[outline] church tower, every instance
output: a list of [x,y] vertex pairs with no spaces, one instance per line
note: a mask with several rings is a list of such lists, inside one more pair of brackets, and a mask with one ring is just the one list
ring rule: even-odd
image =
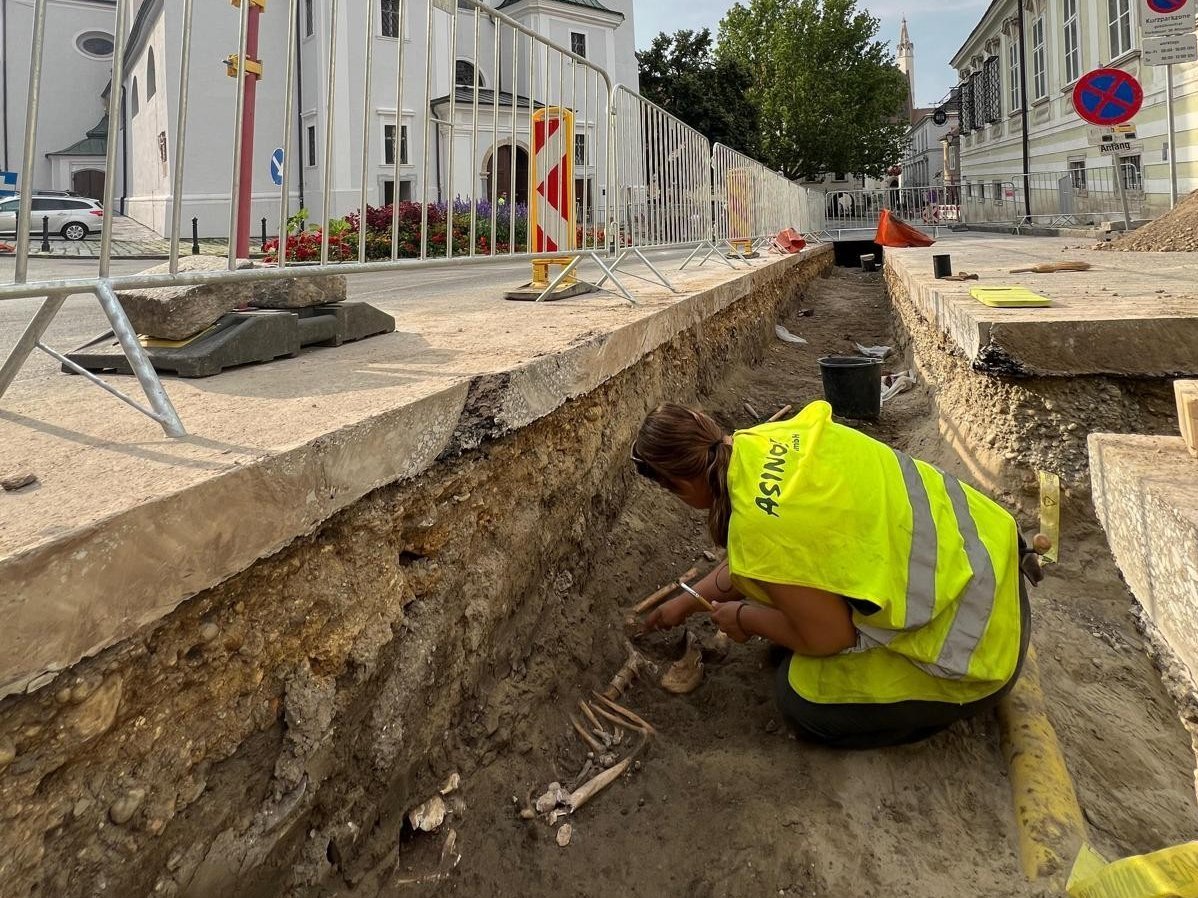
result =
[[905,16],[902,20],[897,53],[897,63],[899,70],[907,77],[909,94],[907,106],[909,112],[917,107],[915,88],[915,71],[914,46],[910,39]]

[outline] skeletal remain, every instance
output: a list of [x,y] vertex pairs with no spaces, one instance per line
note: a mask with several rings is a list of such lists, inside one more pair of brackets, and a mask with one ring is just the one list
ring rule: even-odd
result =
[[[645,613],[658,605],[678,589],[678,580],[675,580],[656,591],[637,604],[634,608],[635,613],[639,615]],[[681,576],[679,580],[688,580],[697,575],[699,571],[698,567],[692,567]]]
[[611,680],[607,688],[603,691],[603,695],[612,700],[619,699],[639,674],[645,671],[653,669],[653,665],[638,652],[634,649],[630,648],[628,659]]
[[781,409],[768,419],[767,423],[773,423],[778,421],[785,417],[792,410],[792,406],[788,404],[782,407]]
[[614,766],[617,761],[616,755],[612,753],[607,753],[600,756],[598,760],[601,767],[608,769]]
[[602,729],[602,726],[588,703],[580,699],[578,705],[581,711],[593,728]]
[[575,812],[595,797],[598,793],[621,777],[630,767],[639,753],[644,749],[650,739],[650,733],[642,733],[642,738],[636,749],[624,759],[610,768],[602,772],[573,792],[567,800],[566,805],[570,813]]
[[572,835],[572,829],[571,825],[567,823],[562,825],[557,832],[556,839],[557,844],[561,847],[565,847],[569,845]]
[[609,749],[612,744],[611,736],[607,731],[600,727],[592,727],[592,732],[600,741],[605,749]]
[[760,420],[760,416],[756,409],[746,400],[743,402],[743,406],[752,420]]
[[446,816],[447,808],[444,800],[440,795],[436,795],[409,813],[409,820],[413,828],[427,832],[433,831],[440,827]]
[[548,785],[547,791],[540,796],[536,801],[534,806],[537,813],[544,814],[553,810],[557,805],[562,803],[568,799],[569,793],[562,788],[561,784],[556,781]]
[[452,772],[440,789],[440,794],[444,796],[456,791],[460,787],[461,779],[459,772]]
[[586,730],[575,715],[571,714],[569,718],[572,727],[585,744],[591,748],[597,754],[601,753],[604,749],[603,744],[597,740]]
[[717,631],[712,635],[701,640],[703,659],[718,662],[724,660],[730,652],[733,643],[730,637],[722,631]]
[[687,694],[697,689],[702,683],[704,676],[704,668],[701,648],[697,639],[692,632],[687,631],[685,652],[682,658],[673,664],[662,678],[660,684],[665,691],[675,694]]
[[630,723],[626,718],[620,717],[603,707],[597,706],[594,710],[606,720],[621,727],[629,727]]
[[457,867],[461,859],[461,854],[456,850],[457,840],[456,830],[450,828],[442,848],[438,869],[432,872],[412,877],[393,879],[393,885],[420,884],[431,883],[447,879],[453,869]]
[[612,700],[598,693],[594,693],[597,699],[600,701],[612,711],[622,716],[633,725],[633,727],[642,731],[647,735],[655,733],[655,729],[646,721],[628,709]]

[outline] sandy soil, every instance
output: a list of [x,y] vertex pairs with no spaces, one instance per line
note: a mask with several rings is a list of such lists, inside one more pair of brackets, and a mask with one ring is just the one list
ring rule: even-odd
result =
[[[606,545],[598,546],[589,580],[561,585],[562,608],[544,621],[520,687],[500,681],[494,694],[535,707],[505,752],[448,748],[437,771],[461,770],[464,782],[449,823],[456,829],[461,863],[445,881],[426,885],[395,882],[435,869],[445,834],[404,834],[398,853],[341,895],[590,896],[919,896],[923,898],[1031,895],[1019,872],[1011,804],[995,719],[987,717],[959,725],[920,745],[870,752],[836,752],[798,744],[783,727],[773,705],[772,672],[765,645],[757,639],[709,666],[705,684],[688,697],[674,697],[643,681],[628,694],[627,703],[656,726],[659,734],[637,770],[572,817],[573,836],[568,848],[557,847],[553,828],[519,820],[515,804],[555,780],[570,784],[586,755],[565,720],[578,698],[606,684],[622,660],[621,610],[701,559],[707,545],[702,519],[650,485],[640,483]],[[1112,857],[1191,839],[1196,821],[1190,746],[1128,615],[1129,598],[1100,533],[1079,514],[1065,520],[1063,561],[1033,596],[1035,636],[1051,710],[1098,848]],[[775,342],[755,368],[721,372],[715,393],[699,400],[732,428],[752,424],[745,400],[765,417],[787,402],[799,405],[820,396],[817,357],[852,350],[852,343],[895,345],[890,311],[879,276],[840,270],[813,285],[783,323],[812,342],[806,348]],[[937,435],[930,394],[921,388],[896,399],[869,433],[961,474]],[[644,648],[661,662],[680,654],[680,635],[655,636]],[[694,619],[694,629],[710,633],[709,621]]]
[[1139,229],[1123,235],[1107,244],[1100,244],[1097,248],[1136,252],[1163,252],[1198,251],[1198,191],[1179,199],[1176,208]]

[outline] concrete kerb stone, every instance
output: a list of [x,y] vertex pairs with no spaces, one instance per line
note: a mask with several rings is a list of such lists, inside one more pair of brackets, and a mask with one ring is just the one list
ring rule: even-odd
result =
[[[978,372],[1003,376],[1069,376],[1091,374],[1139,377],[1163,377],[1187,374],[1198,368],[1193,346],[1198,344],[1198,298],[1191,290],[1198,273],[1198,260],[1184,258],[1184,253],[1142,255],[1105,253],[1074,248],[1065,241],[1045,237],[954,237],[933,248],[887,250],[884,262],[887,277],[899,280],[922,315],[951,339]],[[984,306],[968,294],[974,284],[1022,286],[1047,295],[1055,301],[1050,308],[1000,309]],[[938,282],[932,274],[931,254],[951,251],[954,268],[981,274],[980,282]],[[1066,258],[1090,262],[1097,270],[1077,273],[1010,274],[1008,268],[1061,261]]]
[[0,597],[0,614],[7,624],[0,639],[0,696],[36,687],[45,671],[60,670],[123,639],[165,615],[191,597],[231,577],[303,535],[376,488],[418,476],[435,461],[523,427],[618,374],[673,337],[736,303],[751,291],[809,265],[817,274],[832,266],[831,248],[823,245],[741,273],[735,279],[691,295],[614,330],[506,371],[456,380],[433,394],[204,480],[191,486],[0,559],[0,580],[24,585],[19,594]]

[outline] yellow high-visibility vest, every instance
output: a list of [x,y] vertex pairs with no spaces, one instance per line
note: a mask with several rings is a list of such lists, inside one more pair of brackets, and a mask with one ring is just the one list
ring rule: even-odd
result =
[[727,558],[736,587],[748,597],[768,604],[766,593],[755,581],[808,586],[877,605],[877,612],[851,614],[860,638],[857,647],[826,658],[793,656],[788,681],[800,696],[818,703],[890,703],[909,699],[966,703],[994,693],[1008,681],[1016,667],[1020,643],[1018,529],[1009,512],[969,486],[862,433],[832,422],[830,405],[818,400],[789,420],[736,432],[728,477],[732,505]]

